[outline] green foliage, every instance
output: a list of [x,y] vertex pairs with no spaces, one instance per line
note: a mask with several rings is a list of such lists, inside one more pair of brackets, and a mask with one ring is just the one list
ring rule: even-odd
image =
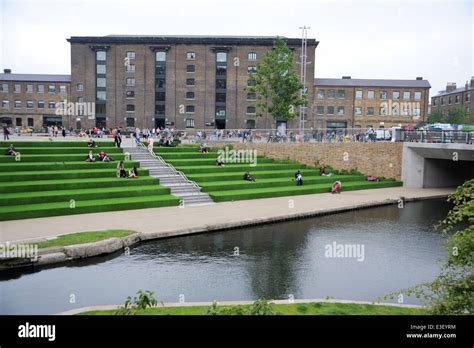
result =
[[250,309],[250,314],[253,315],[275,315],[275,313],[273,309],[273,305],[266,300],[264,299],[260,299],[255,301]]
[[437,109],[433,110],[430,114],[427,119],[428,123],[439,123],[460,124],[464,124],[469,123],[470,114],[463,108],[454,108],[449,110],[447,115],[444,115],[441,109]]
[[444,116],[441,110],[442,109],[434,109],[436,110],[432,110],[432,111],[428,117],[427,121],[431,124],[434,123],[442,123],[444,118]]
[[137,295],[132,298],[128,296],[123,306],[116,310],[115,315],[132,315],[137,314],[138,311],[142,311],[156,306],[158,302],[155,297],[153,292],[149,290],[143,291],[138,289]]
[[212,305],[208,309],[206,313],[208,315],[214,315],[212,316],[219,315],[219,313],[220,315],[218,306],[217,301],[213,301]]
[[265,53],[261,63],[257,65],[257,71],[250,78],[254,85],[247,88],[248,91],[257,94],[257,116],[262,116],[263,112],[267,112],[275,118],[290,120],[296,117],[296,107],[306,105],[307,99],[305,95],[301,96],[301,90],[303,86],[295,69],[293,52],[289,49],[284,40],[277,38],[274,43],[274,49]]
[[297,311],[300,313],[304,314],[308,312],[308,307],[305,305],[300,305],[297,307]]
[[402,293],[409,296],[413,295],[429,306],[431,313],[445,315],[473,314],[474,310],[474,276],[473,272],[474,252],[474,203],[472,199],[474,195],[474,178],[460,186],[447,200],[455,204],[446,217],[437,227],[443,227],[442,233],[449,235],[445,245],[448,251],[448,256],[441,273],[434,281],[389,294],[380,299],[394,298]]

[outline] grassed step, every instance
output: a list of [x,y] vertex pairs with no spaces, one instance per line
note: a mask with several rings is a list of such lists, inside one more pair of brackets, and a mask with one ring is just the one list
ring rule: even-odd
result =
[[177,206],[179,203],[179,198],[172,195],[161,195],[159,196],[149,196],[92,200],[80,201],[75,201],[75,208],[70,208],[70,202],[62,202],[42,204],[38,204],[18,205],[6,207],[0,207],[0,221],[13,220],[32,218],[91,213],[137,209],[151,208],[169,206]]
[[[6,163],[29,162],[58,162],[85,161],[88,155],[88,151],[86,151],[82,154],[45,154],[27,155],[21,154],[18,161],[17,156],[4,156],[0,157],[0,163]],[[123,160],[125,158],[125,154],[121,153],[117,153],[109,156],[115,161]],[[99,152],[93,152],[96,161],[98,161],[97,156]]]
[[264,171],[286,169],[301,169],[305,167],[304,165],[293,164],[279,163],[273,163],[269,164],[263,163],[265,164],[257,164],[255,167],[250,164],[227,164],[223,166],[176,166],[177,169],[184,172],[187,176],[188,174],[209,173],[236,172],[242,172],[242,174],[246,171],[256,172],[260,171]]
[[[47,139],[41,140],[21,141],[17,141],[13,138],[8,141],[0,141],[0,148],[7,148],[11,143],[16,147],[40,147],[44,148],[51,147],[63,147],[67,148],[74,147],[78,147],[87,148],[87,144],[90,139],[85,139],[82,141],[61,141],[55,140],[51,141]],[[110,140],[94,139],[95,142],[102,148],[114,148],[115,146],[114,142]]]
[[[190,159],[169,159],[166,161],[176,167],[191,166],[198,166],[211,165],[209,166],[215,165],[216,158],[203,158],[205,159],[200,158],[196,159],[196,158]],[[257,157],[257,165],[264,163],[266,164],[271,163],[276,163],[273,159],[262,157]],[[244,164],[246,163],[242,159],[242,163],[236,161],[235,163],[225,163],[225,165]]]
[[[75,162],[42,162],[36,163],[26,162],[0,163],[0,173],[9,172],[30,171],[53,170],[62,170],[85,169],[103,169],[116,168],[118,164],[118,161],[110,162],[93,162],[77,161]],[[130,167],[134,166],[139,167],[140,163],[137,161],[124,161],[125,167]]]
[[114,154],[123,153],[123,149],[114,147],[108,147],[102,148],[98,147],[94,148],[90,148],[86,146],[84,147],[50,147],[46,148],[42,147],[21,147],[15,146],[16,150],[22,154],[20,155],[43,154],[66,154],[64,155],[73,154],[83,154],[87,155],[90,150],[96,153],[102,150],[111,155]]
[[[241,180],[245,171],[235,172],[215,172],[209,173],[185,174],[189,179],[199,183],[217,181],[228,181],[226,180],[234,181]],[[249,171],[255,179],[270,178],[292,178],[296,170],[292,169],[271,170],[259,171],[254,171],[251,167]],[[309,169],[304,169],[304,177],[306,178],[310,176],[319,176],[319,172],[315,170]]]
[[161,185],[137,186],[133,185],[133,179],[128,179],[122,178],[122,180],[129,180],[129,186],[119,187],[95,188],[68,190],[33,192],[24,192],[3,194],[0,198],[0,207],[6,206],[32,204],[36,204],[68,201],[66,202],[81,200],[81,201],[103,199],[107,199],[125,197],[123,198],[131,197],[164,195],[170,193],[170,189]]

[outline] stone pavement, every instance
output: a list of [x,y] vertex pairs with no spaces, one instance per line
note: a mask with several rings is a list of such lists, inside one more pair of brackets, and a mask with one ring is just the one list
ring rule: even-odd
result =
[[94,231],[112,229],[128,229],[143,233],[146,239],[151,239],[254,225],[255,224],[307,217],[328,213],[386,204],[395,203],[402,197],[409,200],[445,197],[455,190],[450,188],[418,189],[397,187],[343,192],[339,195],[334,195],[329,193],[219,203],[209,206],[169,207],[64,216],[8,221],[0,222],[0,242],[28,240],[38,240],[64,234],[87,231]]

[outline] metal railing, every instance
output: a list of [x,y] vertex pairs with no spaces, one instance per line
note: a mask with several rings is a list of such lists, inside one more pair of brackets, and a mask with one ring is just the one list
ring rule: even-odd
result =
[[187,177],[183,172],[176,169],[172,164],[168,163],[160,156],[156,154],[153,150],[149,151],[148,147],[141,142],[137,143],[141,147],[144,149],[154,157],[162,164],[169,168],[174,172],[181,176],[185,181],[193,186],[200,191],[201,189],[196,183],[188,178]]

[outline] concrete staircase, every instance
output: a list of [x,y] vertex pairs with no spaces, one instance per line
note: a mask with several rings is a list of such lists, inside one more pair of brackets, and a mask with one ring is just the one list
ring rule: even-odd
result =
[[173,167],[168,164],[158,156],[155,156],[149,152],[143,147],[123,147],[124,153],[129,153],[132,160],[140,162],[140,167],[150,170],[149,171],[150,176],[158,178],[162,185],[170,188],[172,194],[180,198],[184,204],[184,206],[189,206],[211,204],[215,204],[208,194],[201,192],[199,187],[185,177]]

